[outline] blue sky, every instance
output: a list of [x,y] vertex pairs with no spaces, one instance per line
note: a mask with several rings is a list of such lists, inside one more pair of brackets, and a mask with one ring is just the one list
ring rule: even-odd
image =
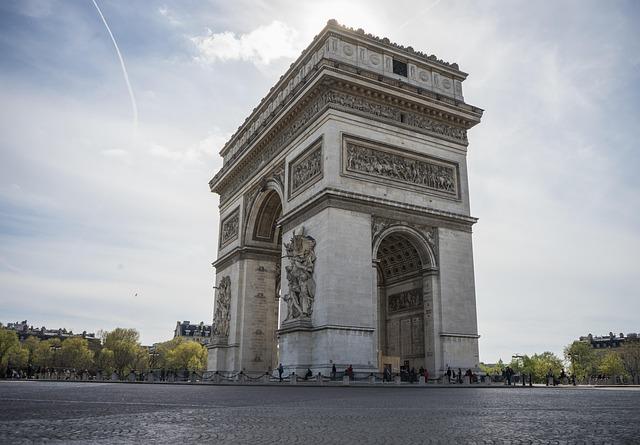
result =
[[486,110],[483,122],[470,132],[469,166],[472,214],[480,219],[474,231],[474,242],[481,359],[488,362],[517,353],[557,351],[581,334],[640,331],[640,266],[640,188],[637,131],[640,113],[640,5],[633,1],[546,1],[304,2],[282,1],[98,1],[124,59],[139,113],[136,127],[129,95],[114,46],[91,0],[8,0],[0,5],[0,322],[27,319],[34,324],[85,330],[137,327],[145,344],[170,338],[176,320],[211,321],[214,273],[210,263],[217,256],[217,196],[209,193],[207,182],[220,166],[219,149],[329,18],[452,61],[471,74],[464,84],[465,100]]

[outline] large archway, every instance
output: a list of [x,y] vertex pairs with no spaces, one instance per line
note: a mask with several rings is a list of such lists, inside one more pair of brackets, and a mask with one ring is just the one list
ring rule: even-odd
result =
[[[271,187],[264,187],[255,197],[248,209],[247,224],[244,231],[244,245],[260,251],[260,265],[255,275],[247,277],[255,289],[251,326],[244,328],[253,336],[252,349],[249,354],[255,356],[252,360],[263,369],[275,369],[278,365],[278,348],[277,333],[280,323],[280,290],[282,238],[282,231],[278,222],[282,215],[282,200],[279,191]],[[263,279],[264,274],[269,275]]]
[[402,227],[397,227],[388,230],[381,234],[374,248],[377,275],[378,325],[378,353],[380,369],[389,368],[394,372],[400,372],[404,369],[421,368],[433,369],[433,331],[431,321],[432,295],[432,287],[431,279],[434,261],[433,253],[421,235],[410,229]]

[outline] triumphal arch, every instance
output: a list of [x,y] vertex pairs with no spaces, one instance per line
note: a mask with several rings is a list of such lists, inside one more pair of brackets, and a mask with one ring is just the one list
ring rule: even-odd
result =
[[209,348],[208,370],[264,372],[282,364],[287,371],[328,373],[334,363],[340,371],[351,364],[357,372],[376,372],[387,366],[426,367],[432,375],[439,375],[449,366],[464,369],[478,365],[478,340],[471,227],[478,220],[470,215],[467,166],[468,130],[480,122],[482,110],[465,102],[461,86],[467,75],[456,65],[358,30],[347,28],[331,20],[264,98],[221,150],[223,165],[210,182],[211,190],[220,195],[219,257],[214,263],[217,279],[212,338]]

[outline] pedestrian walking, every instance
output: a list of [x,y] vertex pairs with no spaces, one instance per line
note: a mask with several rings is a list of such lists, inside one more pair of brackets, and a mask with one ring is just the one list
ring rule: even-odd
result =
[[279,380],[281,383],[283,379],[282,378],[283,371],[284,371],[282,363],[280,363],[277,369],[278,371],[279,376]]
[[335,380],[337,372],[337,370],[335,364],[335,362],[332,366],[331,375],[331,379],[334,380]]
[[451,380],[452,372],[449,366],[447,366],[447,370],[446,373],[448,381],[448,383],[451,383]]

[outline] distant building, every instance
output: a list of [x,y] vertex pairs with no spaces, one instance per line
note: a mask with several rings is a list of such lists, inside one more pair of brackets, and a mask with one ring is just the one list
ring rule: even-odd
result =
[[91,347],[99,347],[101,343],[100,339],[96,337],[94,333],[88,333],[85,331],[79,334],[74,334],[73,331],[61,328],[57,329],[47,329],[46,327],[36,328],[28,324],[27,320],[23,320],[22,322],[9,323],[6,325],[6,329],[16,332],[21,342],[32,336],[36,337],[40,340],[46,340],[56,338],[63,340],[69,338],[78,337],[86,339]]
[[622,332],[617,336],[610,331],[609,335],[603,336],[593,336],[591,333],[586,336],[581,336],[579,340],[590,344],[594,349],[617,348],[628,342],[636,341],[640,341],[640,336],[636,333],[630,333],[625,336]]
[[174,338],[183,337],[189,340],[196,341],[204,345],[209,344],[211,337],[212,325],[207,325],[202,322],[198,324],[193,324],[189,321],[178,321],[174,333]]

